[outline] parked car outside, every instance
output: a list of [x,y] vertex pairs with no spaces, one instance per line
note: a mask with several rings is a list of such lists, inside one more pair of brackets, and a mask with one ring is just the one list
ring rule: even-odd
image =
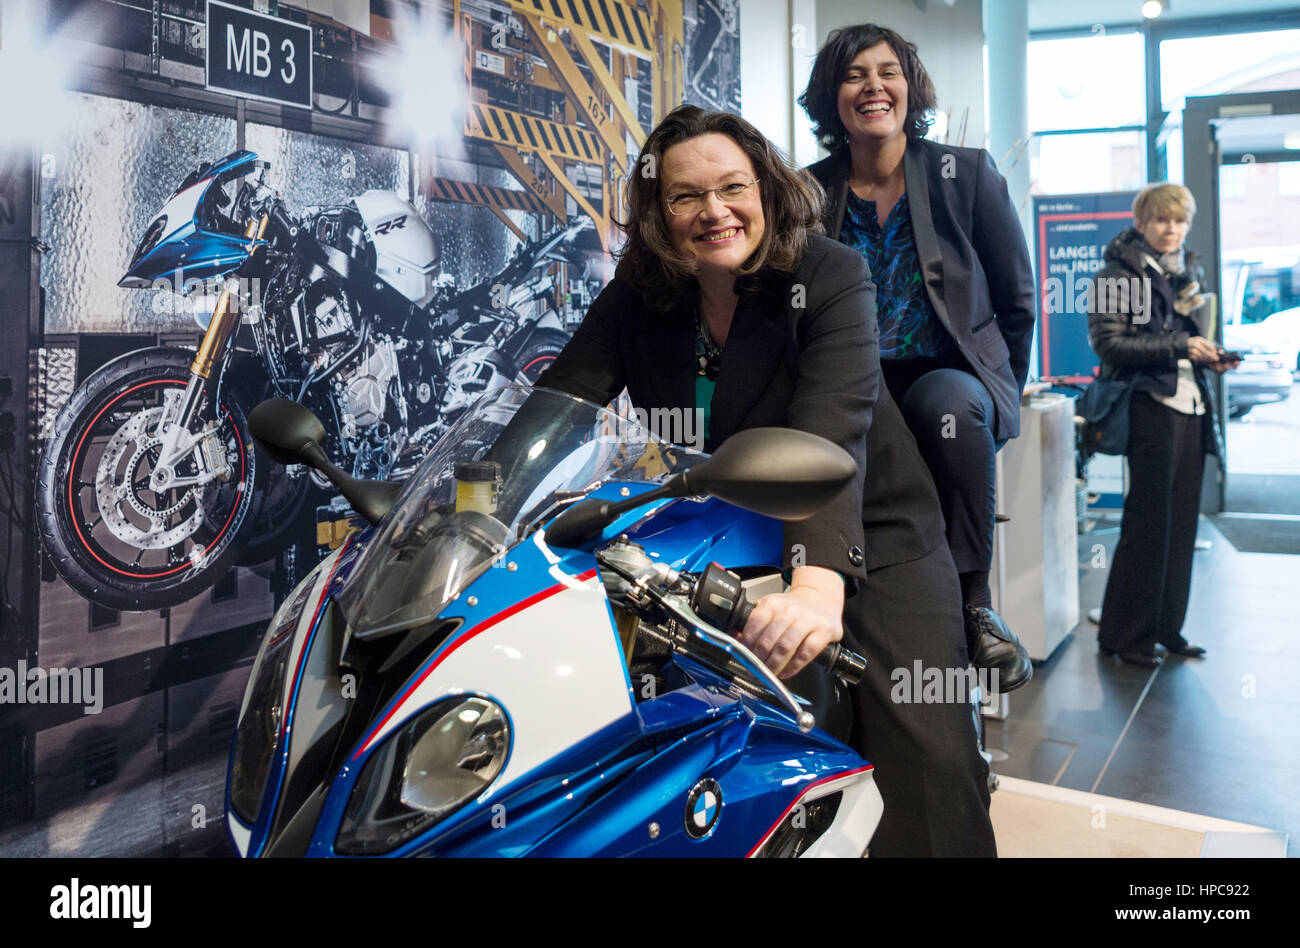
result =
[[1243,360],[1236,369],[1225,374],[1228,402],[1228,414],[1231,419],[1243,418],[1256,405],[1279,402],[1288,398],[1295,382],[1290,368],[1283,354],[1241,338],[1239,328],[1224,334],[1224,348],[1242,354]]
[[1264,247],[1224,253],[1221,292],[1224,332],[1261,351],[1277,352],[1288,372],[1300,372],[1300,246]]

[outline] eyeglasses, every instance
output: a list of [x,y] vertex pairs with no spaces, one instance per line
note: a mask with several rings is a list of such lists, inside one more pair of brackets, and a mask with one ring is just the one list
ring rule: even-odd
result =
[[667,199],[666,203],[670,212],[675,215],[681,215],[698,213],[705,205],[708,193],[716,193],[721,201],[728,206],[738,204],[749,196],[750,189],[760,181],[756,178],[746,183],[736,182],[704,190],[678,193]]

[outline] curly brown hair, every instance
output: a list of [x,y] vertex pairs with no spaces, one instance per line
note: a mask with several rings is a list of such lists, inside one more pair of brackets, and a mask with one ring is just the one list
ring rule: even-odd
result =
[[765,225],[760,245],[736,272],[740,278],[768,271],[794,272],[806,250],[809,234],[822,232],[820,217],[825,194],[813,177],[795,167],[761,132],[741,117],[729,113],[708,111],[693,105],[683,105],[670,112],[648,136],[628,180],[626,192],[626,221],[615,221],[628,239],[617,255],[619,262],[616,275],[643,293],[656,309],[668,309],[693,287],[699,262],[677,251],[669,233],[659,174],[666,151],[675,145],[708,134],[725,134],[749,157],[758,180]]
[[834,30],[816,56],[807,87],[798,100],[813,123],[815,133],[822,146],[833,153],[848,145],[848,134],[839,116],[838,105],[839,90],[852,62],[861,52],[882,42],[887,43],[897,56],[908,87],[908,106],[904,127],[909,138],[923,138],[934,121],[927,115],[937,106],[937,98],[932,81],[920,60],[916,46],[891,29],[874,24],[862,24]]

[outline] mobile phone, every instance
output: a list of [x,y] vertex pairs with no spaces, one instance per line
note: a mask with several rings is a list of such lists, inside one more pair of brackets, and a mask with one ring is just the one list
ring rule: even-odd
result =
[[1240,362],[1244,361],[1243,356],[1241,353],[1234,351],[1222,351],[1216,361],[1223,362]]

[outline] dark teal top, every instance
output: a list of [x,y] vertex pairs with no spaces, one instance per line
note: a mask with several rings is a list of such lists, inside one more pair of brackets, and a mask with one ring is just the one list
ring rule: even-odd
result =
[[907,195],[903,195],[889,213],[882,229],[878,221],[876,202],[861,199],[849,189],[840,240],[862,253],[868,264],[877,289],[876,300],[881,360],[896,360],[940,357],[951,353],[954,347],[950,336],[935,314],[924,285],[912,227]]
[[[711,402],[716,386],[716,381],[709,379],[705,375],[697,373],[695,384],[695,404],[703,423],[702,431],[703,437],[707,440],[709,436],[709,426],[711,411]],[[705,353],[703,340],[697,332],[696,345],[696,354],[697,360],[702,359]]]
[[[716,388],[716,381],[711,380],[702,374],[697,374],[695,384],[695,401],[696,409],[700,412],[703,425],[703,434],[706,440],[709,436],[709,426],[711,411],[711,401]],[[697,359],[702,358],[705,354],[703,341],[697,333],[696,348]],[[789,570],[784,570],[782,574],[787,584],[791,581],[791,574]],[[843,582],[847,583],[846,576],[836,571]]]

